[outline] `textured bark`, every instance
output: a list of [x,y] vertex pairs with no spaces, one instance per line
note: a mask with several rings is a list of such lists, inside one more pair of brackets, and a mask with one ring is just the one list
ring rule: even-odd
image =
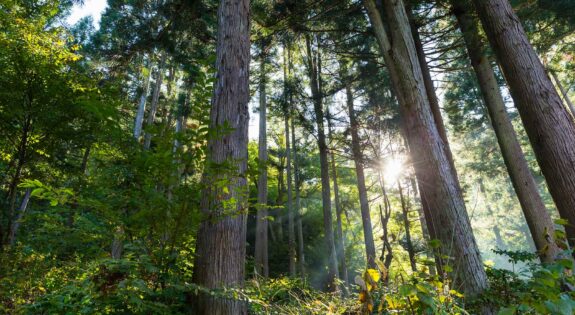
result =
[[139,99],[138,108],[135,120],[133,136],[137,140],[140,138],[145,114],[146,102],[147,100],[150,81],[150,76],[149,74],[145,76],[144,81],[142,85],[142,91]]
[[[249,0],[221,0],[218,10],[218,31],[216,49],[216,64],[217,76],[210,115],[210,129],[217,133],[208,140],[206,167],[204,171],[201,210],[204,216],[197,234],[193,276],[193,282],[198,285],[210,289],[226,287],[242,287],[244,283],[245,249],[246,238],[247,186],[246,178],[249,112],[248,114],[249,91],[250,33]],[[194,297],[194,314],[247,314],[246,302],[239,300],[200,293]],[[228,125],[234,130],[222,134],[217,132],[223,125]]]
[[287,197],[286,206],[288,214],[288,248],[289,270],[290,277],[296,277],[296,255],[295,232],[295,218],[293,206],[292,185],[292,160],[290,144],[290,126],[289,122],[290,118],[290,108],[287,100],[290,100],[287,96],[288,90],[287,85],[289,61],[287,56],[290,49],[287,45],[284,48],[284,93],[286,98],[283,110],[284,118],[284,131],[286,146],[286,167]]
[[543,65],[530,43],[518,17],[507,0],[473,0],[489,40],[497,56],[519,113],[543,174],[545,177],[551,194],[562,218],[567,219],[570,225],[565,227],[570,243],[575,245],[575,123],[563,104],[549,77],[546,73]]
[[559,250],[555,243],[550,241],[554,234],[554,224],[542,200],[536,183],[532,175],[505,107],[505,103],[503,98],[492,67],[485,53],[486,47],[482,41],[477,22],[471,14],[470,9],[470,3],[466,3],[459,0],[452,0],[452,7],[462,32],[469,56],[477,78],[484,102],[488,110],[490,120],[495,132],[504,161],[514,188],[542,261],[551,262],[557,254]]
[[328,251],[328,286],[330,290],[335,291],[339,290],[336,281],[339,276],[333,229],[331,203],[328,152],[324,127],[324,116],[320,78],[321,70],[321,59],[319,53],[316,54],[312,51],[310,35],[306,36],[307,64],[310,80],[310,86],[312,94],[318,137],[318,143],[320,159],[321,180],[324,229],[326,244]]
[[333,153],[333,128],[330,114],[328,109],[327,113],[328,131],[329,142],[332,147],[330,152],[334,197],[334,203],[336,210],[336,250],[338,258],[338,265],[340,269],[340,274],[345,286],[345,291],[347,291],[347,286],[349,282],[345,251],[345,235],[343,231],[342,218],[343,211],[340,200],[337,170],[334,151]]
[[267,176],[267,162],[268,158],[267,147],[267,116],[266,85],[265,62],[262,57],[261,66],[261,73],[259,91],[259,129],[258,152],[259,173],[258,176],[258,195],[257,203],[255,253],[255,267],[258,274],[265,277],[269,277],[268,252],[268,214],[267,201],[268,197]]
[[352,150],[355,166],[360,206],[366,254],[366,259],[368,268],[376,269],[375,259],[376,255],[375,248],[375,244],[373,236],[373,230],[370,211],[364,172],[364,166],[359,135],[359,124],[357,120],[354,108],[353,92],[351,87],[348,83],[346,86],[346,99],[350,124],[350,129],[352,144]]
[[430,210],[430,217],[425,219],[433,220],[433,224],[442,227],[435,231],[442,244],[442,252],[453,257],[454,287],[472,298],[487,288],[487,277],[482,265],[480,254],[472,232],[471,226],[455,173],[447,156],[444,142],[439,135],[429,103],[420,64],[403,1],[384,0],[383,3],[390,28],[391,41],[387,36],[373,0],[364,0],[381,48],[383,56],[388,67],[400,104],[402,119],[411,151],[411,159],[415,169],[422,193]]
[[[166,63],[166,54],[164,53],[161,58],[156,74],[150,109],[146,122],[146,126],[150,127],[154,124],[158,107],[160,93],[163,80],[165,63]],[[152,135],[150,132],[146,132],[144,138],[144,149],[150,149]]]
[[16,236],[22,220],[26,211],[27,211],[28,204],[30,199],[32,190],[29,188],[26,190],[20,206],[18,210],[18,213],[16,218],[13,222],[10,229],[9,239],[9,243],[12,247],[14,245],[16,240]]
[[[303,229],[301,208],[300,187],[299,170],[297,150],[297,145],[295,133],[295,123],[292,118],[291,125],[291,132],[293,151],[294,178],[295,202],[295,207],[294,211],[297,215],[296,219],[296,223],[298,244],[298,250],[297,257],[299,272],[301,277],[304,278],[306,273],[305,268],[304,240],[303,235]],[[293,102],[289,101],[291,105],[293,111]]]

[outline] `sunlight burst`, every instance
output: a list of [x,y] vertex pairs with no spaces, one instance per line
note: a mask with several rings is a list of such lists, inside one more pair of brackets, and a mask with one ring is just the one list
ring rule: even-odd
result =
[[390,158],[385,160],[383,167],[383,175],[386,183],[395,183],[400,177],[404,173],[405,167],[405,159],[401,156],[393,156]]

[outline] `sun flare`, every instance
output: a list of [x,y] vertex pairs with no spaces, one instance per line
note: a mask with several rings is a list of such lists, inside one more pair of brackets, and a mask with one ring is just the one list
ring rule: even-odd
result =
[[400,177],[404,173],[405,167],[405,159],[401,156],[394,156],[385,160],[383,166],[383,174],[384,178],[387,183],[395,183]]

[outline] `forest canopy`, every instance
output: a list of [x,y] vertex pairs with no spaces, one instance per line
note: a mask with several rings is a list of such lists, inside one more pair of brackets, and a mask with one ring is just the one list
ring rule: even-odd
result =
[[0,4],[0,314],[544,314],[575,315],[575,70],[575,0],[107,0],[104,11],[70,23],[74,10],[94,8],[92,0],[3,0]]

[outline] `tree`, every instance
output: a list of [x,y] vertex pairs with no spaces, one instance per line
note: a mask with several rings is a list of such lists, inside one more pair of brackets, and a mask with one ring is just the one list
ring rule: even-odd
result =
[[319,49],[315,52],[312,48],[312,40],[310,35],[305,37],[306,47],[307,69],[310,80],[310,88],[311,88],[317,133],[317,139],[319,150],[321,174],[322,200],[325,239],[328,251],[328,287],[333,291],[337,291],[338,287],[336,281],[339,277],[337,258],[333,229],[331,205],[329,166],[328,157],[328,150],[324,126],[324,113],[322,97],[321,72],[321,53]]
[[258,178],[258,186],[256,225],[255,256],[256,272],[265,277],[269,277],[268,254],[268,219],[267,200],[268,196],[267,165],[267,161],[268,157],[267,152],[267,141],[266,88],[266,77],[265,60],[266,56],[262,52],[261,69],[259,87],[259,130],[258,153],[258,167],[259,171]]
[[549,189],[562,218],[566,219],[571,224],[566,227],[567,236],[571,245],[575,244],[575,194],[573,190],[575,186],[575,123],[562,102],[537,54],[530,43],[520,21],[507,0],[489,0],[485,1],[473,0],[488,38],[497,56],[526,131],[542,171],[546,179]]
[[487,108],[510,178],[521,205],[533,238],[542,261],[549,262],[555,258],[558,252],[558,248],[551,240],[554,235],[554,225],[548,212],[542,200],[512,125],[507,113],[504,100],[491,64],[486,55],[486,49],[481,39],[477,24],[472,16],[468,4],[460,1],[451,1],[452,6],[464,39],[469,57],[477,78],[484,102]]
[[[216,61],[217,77],[210,115],[212,136],[208,141],[208,153],[203,179],[204,185],[201,207],[204,217],[197,234],[193,279],[197,285],[210,289],[220,288],[224,286],[241,287],[244,283],[246,204],[247,199],[245,174],[247,163],[249,80],[250,41],[249,0],[236,1],[228,0],[221,0],[218,10],[218,33],[216,50],[217,56]],[[218,297],[200,293],[195,301],[194,309],[196,314],[247,314],[246,305],[243,301]]]
[[381,51],[389,70],[395,92],[398,98],[411,154],[411,161],[415,168],[417,179],[421,184],[420,190],[431,212],[429,223],[434,225],[437,236],[442,243],[442,252],[454,255],[455,286],[472,298],[487,288],[487,277],[482,265],[479,251],[476,244],[461,193],[457,183],[457,179],[447,156],[444,143],[437,130],[428,100],[420,65],[403,1],[383,1],[390,32],[388,36],[384,27],[374,2],[370,0],[364,2],[380,45]]

